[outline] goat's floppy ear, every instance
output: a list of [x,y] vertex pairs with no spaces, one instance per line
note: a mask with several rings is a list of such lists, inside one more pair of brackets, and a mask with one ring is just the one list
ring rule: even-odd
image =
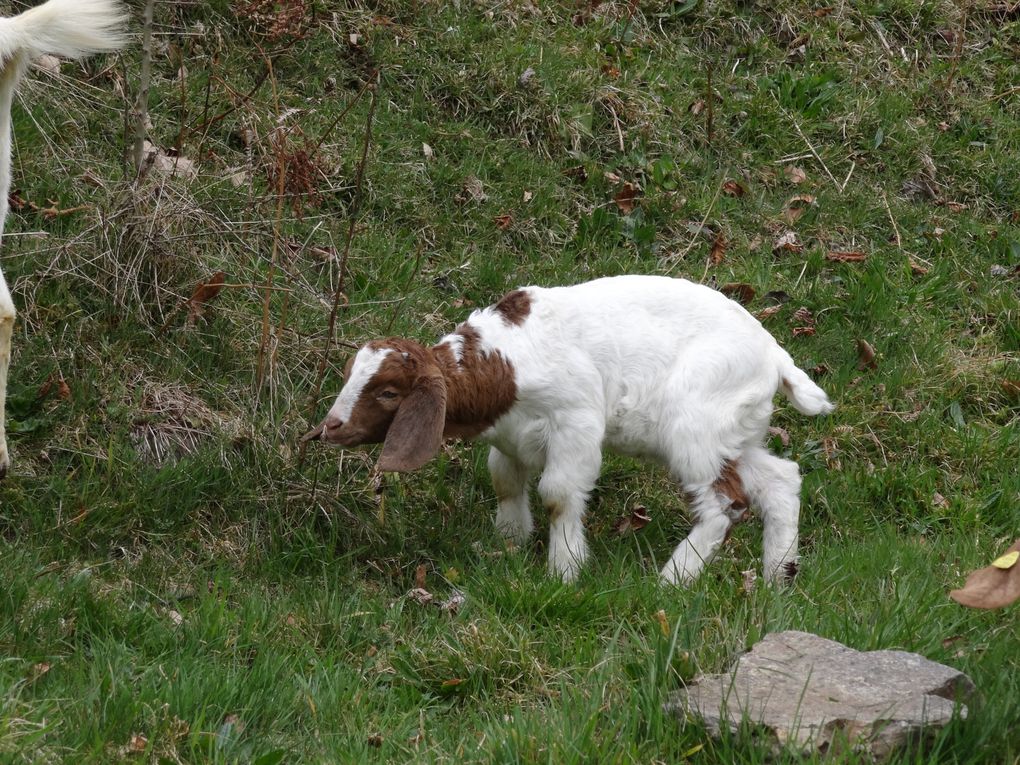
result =
[[388,472],[407,472],[417,469],[437,454],[442,443],[445,421],[447,392],[445,382],[440,375],[423,377],[418,380],[410,393],[401,403],[386,436],[382,452],[377,465],[380,470]]

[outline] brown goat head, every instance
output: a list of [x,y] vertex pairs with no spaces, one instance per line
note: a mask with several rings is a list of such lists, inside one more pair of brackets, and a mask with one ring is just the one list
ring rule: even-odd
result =
[[367,343],[347,365],[344,386],[327,416],[304,440],[318,440],[347,447],[383,442],[384,446],[378,462],[380,470],[402,472],[415,470],[434,456],[441,446],[445,422],[447,394],[445,380],[430,350],[413,341],[396,337]]

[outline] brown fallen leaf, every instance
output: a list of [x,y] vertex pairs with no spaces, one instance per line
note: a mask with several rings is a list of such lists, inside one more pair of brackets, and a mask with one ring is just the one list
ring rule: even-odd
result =
[[425,564],[420,564],[416,567],[415,576],[415,589],[425,589],[427,570]]
[[728,243],[725,235],[722,231],[718,231],[714,240],[710,252],[710,262],[714,265],[719,265],[725,257]]
[[377,748],[381,747],[383,743],[384,739],[382,735],[377,733],[367,737],[367,741],[368,745]]
[[949,594],[952,599],[962,605],[974,608],[992,609],[1006,606],[1020,599],[1020,560],[1011,553],[1020,553],[1020,539],[1017,539],[1011,547],[991,565],[971,573],[962,588],[953,590]]
[[639,186],[627,180],[612,199],[622,214],[629,215],[635,208],[639,190]]
[[813,326],[800,326],[792,328],[792,334],[794,337],[803,336],[812,336],[816,334],[816,328]]
[[858,367],[860,370],[873,369],[877,368],[876,354],[872,346],[865,340],[857,338],[856,343],[858,354]]
[[475,202],[480,203],[485,201],[488,197],[485,191],[481,180],[475,176],[471,175],[464,179],[461,191],[455,196],[455,200],[461,204],[469,202]]
[[829,372],[829,368],[824,363],[820,363],[812,368],[811,371],[813,375],[818,376],[824,375]]
[[1003,379],[1005,380],[1000,381],[1000,387],[1007,396],[1015,400],[1020,400],[1020,380]]
[[783,428],[776,426],[770,426],[768,429],[768,433],[779,438],[783,447],[788,447],[790,444],[790,437],[788,432]]
[[701,114],[705,107],[705,103],[703,99],[698,99],[690,104],[688,110],[693,116],[697,116]]
[[147,738],[141,734],[133,734],[130,739],[128,747],[131,752],[143,752],[146,750],[148,743]]
[[791,183],[797,185],[807,180],[807,176],[804,170],[798,167],[790,165],[784,166],[784,174]]
[[208,280],[197,285],[187,303],[188,309],[186,324],[192,327],[198,319],[202,317],[209,303],[216,298],[223,288],[225,280],[225,272],[217,271]]
[[434,596],[430,592],[423,588],[414,588],[407,593],[408,598],[421,605],[427,605],[433,602]]
[[803,246],[798,240],[795,232],[788,230],[778,238],[773,246],[773,252],[784,251],[794,253],[798,253],[803,250]]
[[728,180],[724,182],[722,189],[724,194],[728,196],[737,198],[745,196],[746,191],[742,184],[733,180]]
[[814,195],[802,194],[793,196],[787,202],[783,214],[784,219],[789,223],[795,223],[806,211],[811,206],[815,203],[815,199]]
[[503,214],[495,216],[494,221],[497,227],[501,230],[505,230],[509,229],[513,222],[513,217],[509,214]]
[[859,251],[829,251],[825,256],[827,260],[835,262],[864,262],[868,257],[866,253]]
[[909,266],[912,274],[920,276],[928,273],[928,268],[921,265],[912,259],[909,259]]
[[564,176],[573,180],[580,182],[586,181],[588,177],[588,172],[584,165],[579,165],[568,169],[563,172]]
[[795,311],[792,317],[792,319],[804,325],[813,326],[815,322],[812,312],[806,307],[802,306]]
[[749,569],[741,572],[742,578],[742,593],[749,595],[755,590],[757,578],[757,573],[755,569]]
[[763,322],[777,313],[782,310],[782,305],[772,305],[774,306],[769,306],[757,312],[754,316],[761,322]]
[[645,527],[651,520],[646,507],[643,505],[635,505],[632,509],[629,515],[618,518],[614,525],[614,530],[616,534],[623,535],[631,531],[637,531]]
[[744,283],[728,283],[720,286],[719,291],[743,305],[747,305],[754,299],[756,292],[751,285]]
[[64,378],[56,373],[51,373],[40,387],[37,396],[40,399],[46,398],[51,392],[56,391],[57,396],[62,400],[68,400],[71,395],[70,387]]

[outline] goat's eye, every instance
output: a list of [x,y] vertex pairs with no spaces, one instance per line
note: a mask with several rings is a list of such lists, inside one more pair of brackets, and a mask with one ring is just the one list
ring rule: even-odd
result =
[[378,393],[378,398],[388,400],[394,399],[399,395],[394,391],[389,390],[385,390]]

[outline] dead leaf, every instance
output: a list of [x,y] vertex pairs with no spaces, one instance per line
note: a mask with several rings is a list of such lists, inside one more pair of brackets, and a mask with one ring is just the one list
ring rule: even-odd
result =
[[743,305],[747,305],[754,299],[756,292],[751,285],[744,283],[728,283],[720,286],[719,291]]
[[434,151],[432,147],[427,143],[422,142],[422,149],[425,159],[432,159],[434,156]]
[[920,276],[928,273],[928,269],[926,267],[922,266],[916,262],[911,258],[909,261],[909,266],[912,274]]
[[688,110],[693,116],[697,116],[701,114],[705,107],[705,103],[703,99],[698,99],[688,106]]
[[757,578],[757,573],[755,569],[749,569],[741,572],[742,578],[742,590],[744,594],[750,595],[755,590]]
[[464,682],[462,678],[452,678],[447,680],[442,683],[441,687],[446,688],[452,688],[458,686]]
[[800,307],[793,314],[792,319],[806,325],[814,325],[815,321],[812,313],[807,307]]
[[827,260],[835,262],[864,262],[868,257],[866,253],[859,251],[829,251],[825,256]]
[[522,199],[524,203],[530,202],[533,197],[533,193],[531,191],[525,190],[523,193]]
[[790,182],[795,185],[802,183],[807,180],[807,176],[804,170],[798,167],[790,165],[784,166],[784,174],[788,180]]
[[827,16],[832,13],[836,9],[833,7],[824,7],[816,9],[812,12],[812,16],[819,19]]
[[467,177],[464,181],[460,192],[456,195],[455,200],[459,203],[463,204],[469,201],[479,203],[483,202],[488,198],[486,194],[481,180],[472,175]]
[[1015,400],[1020,400],[1020,380],[1015,380],[1005,379],[1000,382],[1000,387],[1006,395]]
[[415,588],[423,590],[425,589],[427,570],[425,564],[420,564],[416,567],[415,576]]
[[509,214],[503,214],[495,216],[494,221],[497,227],[501,230],[505,230],[509,229],[513,222],[513,217]]
[[821,376],[826,374],[829,372],[829,368],[824,364],[820,363],[811,369],[812,374],[816,376]]
[[138,753],[143,752],[146,750],[148,743],[147,738],[141,734],[132,734],[128,745],[129,751]]
[[943,509],[947,508],[949,504],[948,500],[942,495],[938,492],[934,492],[932,499],[933,506]]
[[460,609],[466,601],[466,597],[460,590],[454,589],[451,593],[450,597],[438,604],[440,609],[450,615],[455,615]]
[[55,390],[58,397],[62,400],[68,400],[72,394],[69,385],[63,377],[54,372],[50,374],[40,387],[37,396],[40,399],[46,398],[49,394]]
[[378,748],[382,746],[384,739],[381,734],[374,734],[367,737],[367,744],[375,748]]
[[760,322],[763,322],[777,313],[782,310],[782,305],[773,305],[765,308],[756,313],[755,316]]
[[792,328],[792,334],[794,337],[803,336],[812,336],[816,334],[816,328],[813,326],[800,326]]
[[769,426],[768,431],[769,434],[778,437],[783,447],[788,447],[790,444],[790,437],[788,432],[783,428],[776,426]]
[[646,507],[643,505],[635,505],[632,509],[629,515],[623,516],[618,519],[614,525],[614,531],[620,536],[632,531],[636,532],[645,527],[651,520]]
[[45,54],[35,59],[33,63],[37,69],[51,76],[59,76],[61,69],[61,63],[60,59],[51,55]]
[[1020,566],[1010,553],[1020,552],[1020,539],[1017,539],[1011,547],[991,565],[973,572],[968,577],[964,586],[949,593],[951,598],[962,605],[974,608],[992,609],[1006,606],[1020,599]]
[[427,605],[433,602],[434,596],[430,592],[423,588],[414,588],[407,593],[407,597],[420,605]]
[[168,610],[167,615],[174,625],[179,626],[184,623],[184,618],[178,611],[174,610]]
[[793,253],[800,253],[803,249],[803,245],[799,243],[795,232],[788,230],[778,238],[773,246],[773,253],[783,251]]
[[872,346],[865,340],[857,338],[856,343],[858,354],[858,370],[877,369],[876,355]]
[[728,196],[737,198],[742,197],[746,194],[746,190],[739,182],[732,180],[728,180],[722,185],[723,193]]
[[710,262],[714,265],[719,265],[724,259],[728,243],[725,234],[720,230],[716,235],[711,248],[710,255]]
[[637,185],[627,180],[613,198],[614,202],[623,215],[629,215],[635,208],[639,190]]
[[815,198],[813,195],[803,194],[791,197],[787,202],[784,211],[783,216],[786,221],[791,224],[799,220],[810,206],[815,203]]
[[49,672],[51,668],[51,664],[46,662],[40,662],[33,665],[29,679],[30,682],[34,682]]
[[588,177],[588,173],[584,165],[579,165],[563,171],[563,175],[573,180],[580,182],[586,181]]
[[223,288],[225,280],[225,272],[217,271],[208,280],[197,285],[188,301],[188,312],[186,322],[191,327],[198,319],[202,317],[209,303],[216,298]]

